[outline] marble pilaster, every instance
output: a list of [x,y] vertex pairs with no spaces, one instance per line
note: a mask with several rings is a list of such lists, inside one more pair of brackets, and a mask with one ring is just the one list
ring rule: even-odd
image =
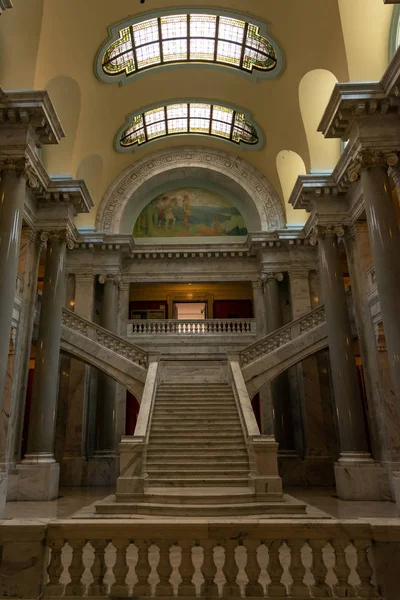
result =
[[252,282],[253,292],[253,308],[254,316],[256,320],[257,334],[258,337],[262,337],[266,335],[267,331],[267,325],[266,308],[264,300],[263,283],[261,279]]
[[[117,448],[123,435],[125,435],[126,419],[126,413],[127,391],[123,386],[116,384],[116,440]],[[127,324],[129,316],[129,302],[130,284],[126,282],[121,282],[119,291],[118,314],[118,332],[121,337],[125,338],[127,334]]]
[[[86,442],[87,421],[90,386],[91,367],[78,360],[71,358],[69,366],[67,407],[65,426],[65,440],[63,456],[60,466],[60,484],[68,486],[85,485],[87,475]],[[73,309],[75,313],[89,320],[93,320],[94,294],[95,275],[91,272],[77,272],[74,277],[75,279]]]
[[10,331],[14,301],[22,223],[22,219],[26,190],[26,170],[27,164],[24,159],[19,160],[7,159],[1,164],[0,197],[0,278],[2,289],[0,296],[0,407],[1,409],[5,383],[9,349]]

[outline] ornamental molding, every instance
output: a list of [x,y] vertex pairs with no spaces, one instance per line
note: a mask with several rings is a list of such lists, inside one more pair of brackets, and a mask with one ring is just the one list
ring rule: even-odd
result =
[[73,236],[69,230],[64,228],[58,229],[42,230],[40,236],[41,242],[47,245],[48,242],[61,243],[66,243],[68,249],[71,250],[74,248],[74,240]]
[[283,205],[275,189],[259,171],[245,161],[228,153],[199,146],[193,147],[188,146],[159,151],[148,157],[134,163],[124,170],[110,186],[104,196],[99,208],[96,221],[96,231],[117,235],[119,231],[123,213],[130,199],[141,186],[157,175],[175,168],[184,167],[195,167],[210,171],[220,172],[232,179],[235,183],[240,185],[253,200],[260,217],[262,227],[262,231],[274,231],[285,227],[286,219]]
[[[1,126],[30,126],[34,131],[37,139],[40,145],[49,144],[57,144],[65,135],[63,128],[49,95],[47,91],[24,90],[4,92],[0,86],[0,122]],[[1,8],[1,2],[5,0],[0,0],[0,10]]]

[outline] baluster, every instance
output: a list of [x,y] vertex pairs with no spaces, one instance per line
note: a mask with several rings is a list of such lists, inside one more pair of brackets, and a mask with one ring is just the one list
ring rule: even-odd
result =
[[138,549],[138,560],[136,566],[136,575],[138,580],[133,588],[133,596],[144,596],[146,597],[151,596],[151,587],[148,581],[149,576],[151,572],[151,567],[149,563],[148,549],[151,544],[151,542],[144,540],[139,540],[134,542]]
[[223,598],[237,597],[241,597],[241,592],[240,587],[236,582],[239,570],[236,561],[235,551],[237,546],[236,540],[229,540],[224,544],[225,558],[223,570],[226,581],[223,588]]
[[330,587],[326,582],[326,578],[328,571],[323,558],[323,550],[327,543],[323,540],[316,540],[312,539],[307,541],[312,550],[312,562],[311,571],[315,581],[314,585],[311,587],[312,593],[314,597],[323,598],[332,597],[332,591]]
[[269,558],[267,570],[271,581],[267,588],[267,595],[273,597],[287,597],[286,589],[281,580],[284,570],[281,564],[279,552],[282,542],[281,540],[266,541],[268,549]]
[[113,569],[115,579],[115,583],[111,586],[110,595],[116,597],[127,597],[129,594],[129,587],[126,582],[126,578],[129,571],[129,567],[127,561],[127,550],[130,544],[130,540],[113,540],[113,544],[116,550],[116,560]]
[[106,596],[107,587],[104,583],[104,577],[107,570],[105,563],[105,550],[108,545],[108,540],[95,540],[90,542],[94,550],[94,560],[91,569],[93,580],[88,589],[88,596]]
[[345,540],[335,540],[331,543],[335,551],[335,561],[334,572],[338,580],[337,584],[333,586],[334,592],[339,598],[344,597],[357,597],[354,588],[350,585],[348,581],[351,570],[348,565],[346,557],[345,550],[349,543]]
[[305,598],[310,597],[309,587],[303,581],[306,571],[302,560],[301,551],[305,543],[305,540],[291,540],[287,542],[291,552],[291,556],[290,571],[293,581],[290,592],[293,598]]
[[219,596],[217,584],[215,582],[215,578],[217,571],[214,559],[214,549],[215,543],[212,541],[208,540],[202,543],[204,556],[201,571],[204,577],[204,581],[201,587],[201,591],[200,595],[206,597],[217,597]]
[[247,561],[245,570],[248,580],[248,582],[245,588],[245,597],[264,597],[264,592],[263,587],[259,581],[261,570],[257,556],[257,550],[260,545],[258,541],[250,540],[245,540],[245,546],[247,550]]
[[196,588],[192,581],[195,571],[192,558],[192,543],[186,540],[178,542],[181,549],[181,562],[179,568],[179,572],[182,580],[178,589],[178,596],[195,597],[196,595]]
[[361,582],[357,589],[358,593],[361,598],[380,598],[378,591],[371,581],[373,574],[373,570],[369,562],[368,553],[371,547],[371,541],[367,539],[360,540],[355,540],[353,543],[357,551],[357,565],[356,570]]
[[173,586],[170,582],[170,578],[173,570],[170,563],[170,549],[171,543],[166,540],[160,540],[158,543],[160,554],[159,563],[157,568],[157,572],[159,576],[160,580],[156,587],[156,596],[174,596]]
[[69,574],[71,579],[70,583],[65,587],[65,596],[82,596],[84,592],[84,586],[81,581],[81,579],[85,569],[83,562],[83,549],[86,544],[86,540],[68,540],[68,544],[71,546],[73,553],[71,563],[69,567]]
[[44,591],[44,596],[61,596],[65,587],[60,582],[60,577],[63,573],[62,556],[62,550],[65,544],[64,540],[49,540],[49,547],[51,550],[51,556],[47,571],[49,579]]

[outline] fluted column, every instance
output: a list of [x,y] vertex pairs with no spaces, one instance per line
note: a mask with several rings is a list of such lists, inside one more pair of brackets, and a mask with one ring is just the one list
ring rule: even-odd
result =
[[5,382],[11,325],[17,272],[23,213],[26,190],[26,164],[25,160],[14,161],[13,159],[6,159],[0,166],[1,173],[0,190],[0,280],[1,284],[0,303],[0,408],[1,410]]
[[394,155],[385,156],[381,154],[369,152],[363,152],[359,158],[360,172],[373,259],[375,270],[386,340],[393,387],[396,396],[398,410],[400,411],[400,259],[400,229],[391,192],[391,186],[387,172],[387,165],[398,166],[398,157]]
[[266,318],[266,311],[264,299],[263,288],[263,283],[261,279],[256,279],[258,280],[252,282],[253,290],[253,300],[254,316],[256,320],[257,333],[257,337],[261,337],[265,336],[267,331]]
[[[98,386],[98,398],[96,414],[96,456],[115,454],[115,433],[116,411],[115,400],[116,384],[114,380],[100,372]],[[113,276],[99,277],[99,282],[104,285],[103,299],[101,311],[101,326],[112,332],[116,333],[118,329],[118,287],[120,282],[118,277]]]
[[341,449],[341,455],[340,462],[353,461],[361,461],[370,459],[360,392],[358,382],[353,347],[353,342],[344,287],[337,236],[344,233],[343,228],[316,227],[315,232],[311,239],[314,244],[318,241],[322,293],[325,307],[332,376]]
[[62,310],[64,301],[65,285],[65,266],[67,241],[65,233],[43,234],[42,238],[47,238],[47,248],[44,283],[43,288],[39,326],[36,348],[36,359],[29,424],[29,430],[27,452],[23,463],[55,463],[53,451],[57,395]]
[[278,282],[283,281],[283,273],[273,273],[269,272],[262,275],[262,278],[265,282],[265,299],[266,313],[267,333],[271,333],[283,325],[281,308],[279,296],[279,289]]

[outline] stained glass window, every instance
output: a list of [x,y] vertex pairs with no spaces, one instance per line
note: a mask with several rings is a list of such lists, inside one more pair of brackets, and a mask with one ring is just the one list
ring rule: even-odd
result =
[[198,134],[215,136],[238,144],[242,143],[253,145],[260,143],[259,136],[255,127],[247,118],[245,114],[227,106],[209,103],[195,102],[191,103],[182,102],[161,106],[129,117],[129,123],[117,136],[118,145],[125,149],[134,146],[139,146],[154,139],[176,134]]
[[256,24],[235,18],[210,14],[187,13],[156,17],[118,29],[119,38],[108,46],[102,57],[102,69],[104,74],[113,76],[122,74],[128,77],[149,68],[164,64],[192,62],[201,63],[213,63],[232,67],[251,73],[255,70],[266,72],[274,71],[278,65],[279,55],[273,43],[260,33],[260,27]]

